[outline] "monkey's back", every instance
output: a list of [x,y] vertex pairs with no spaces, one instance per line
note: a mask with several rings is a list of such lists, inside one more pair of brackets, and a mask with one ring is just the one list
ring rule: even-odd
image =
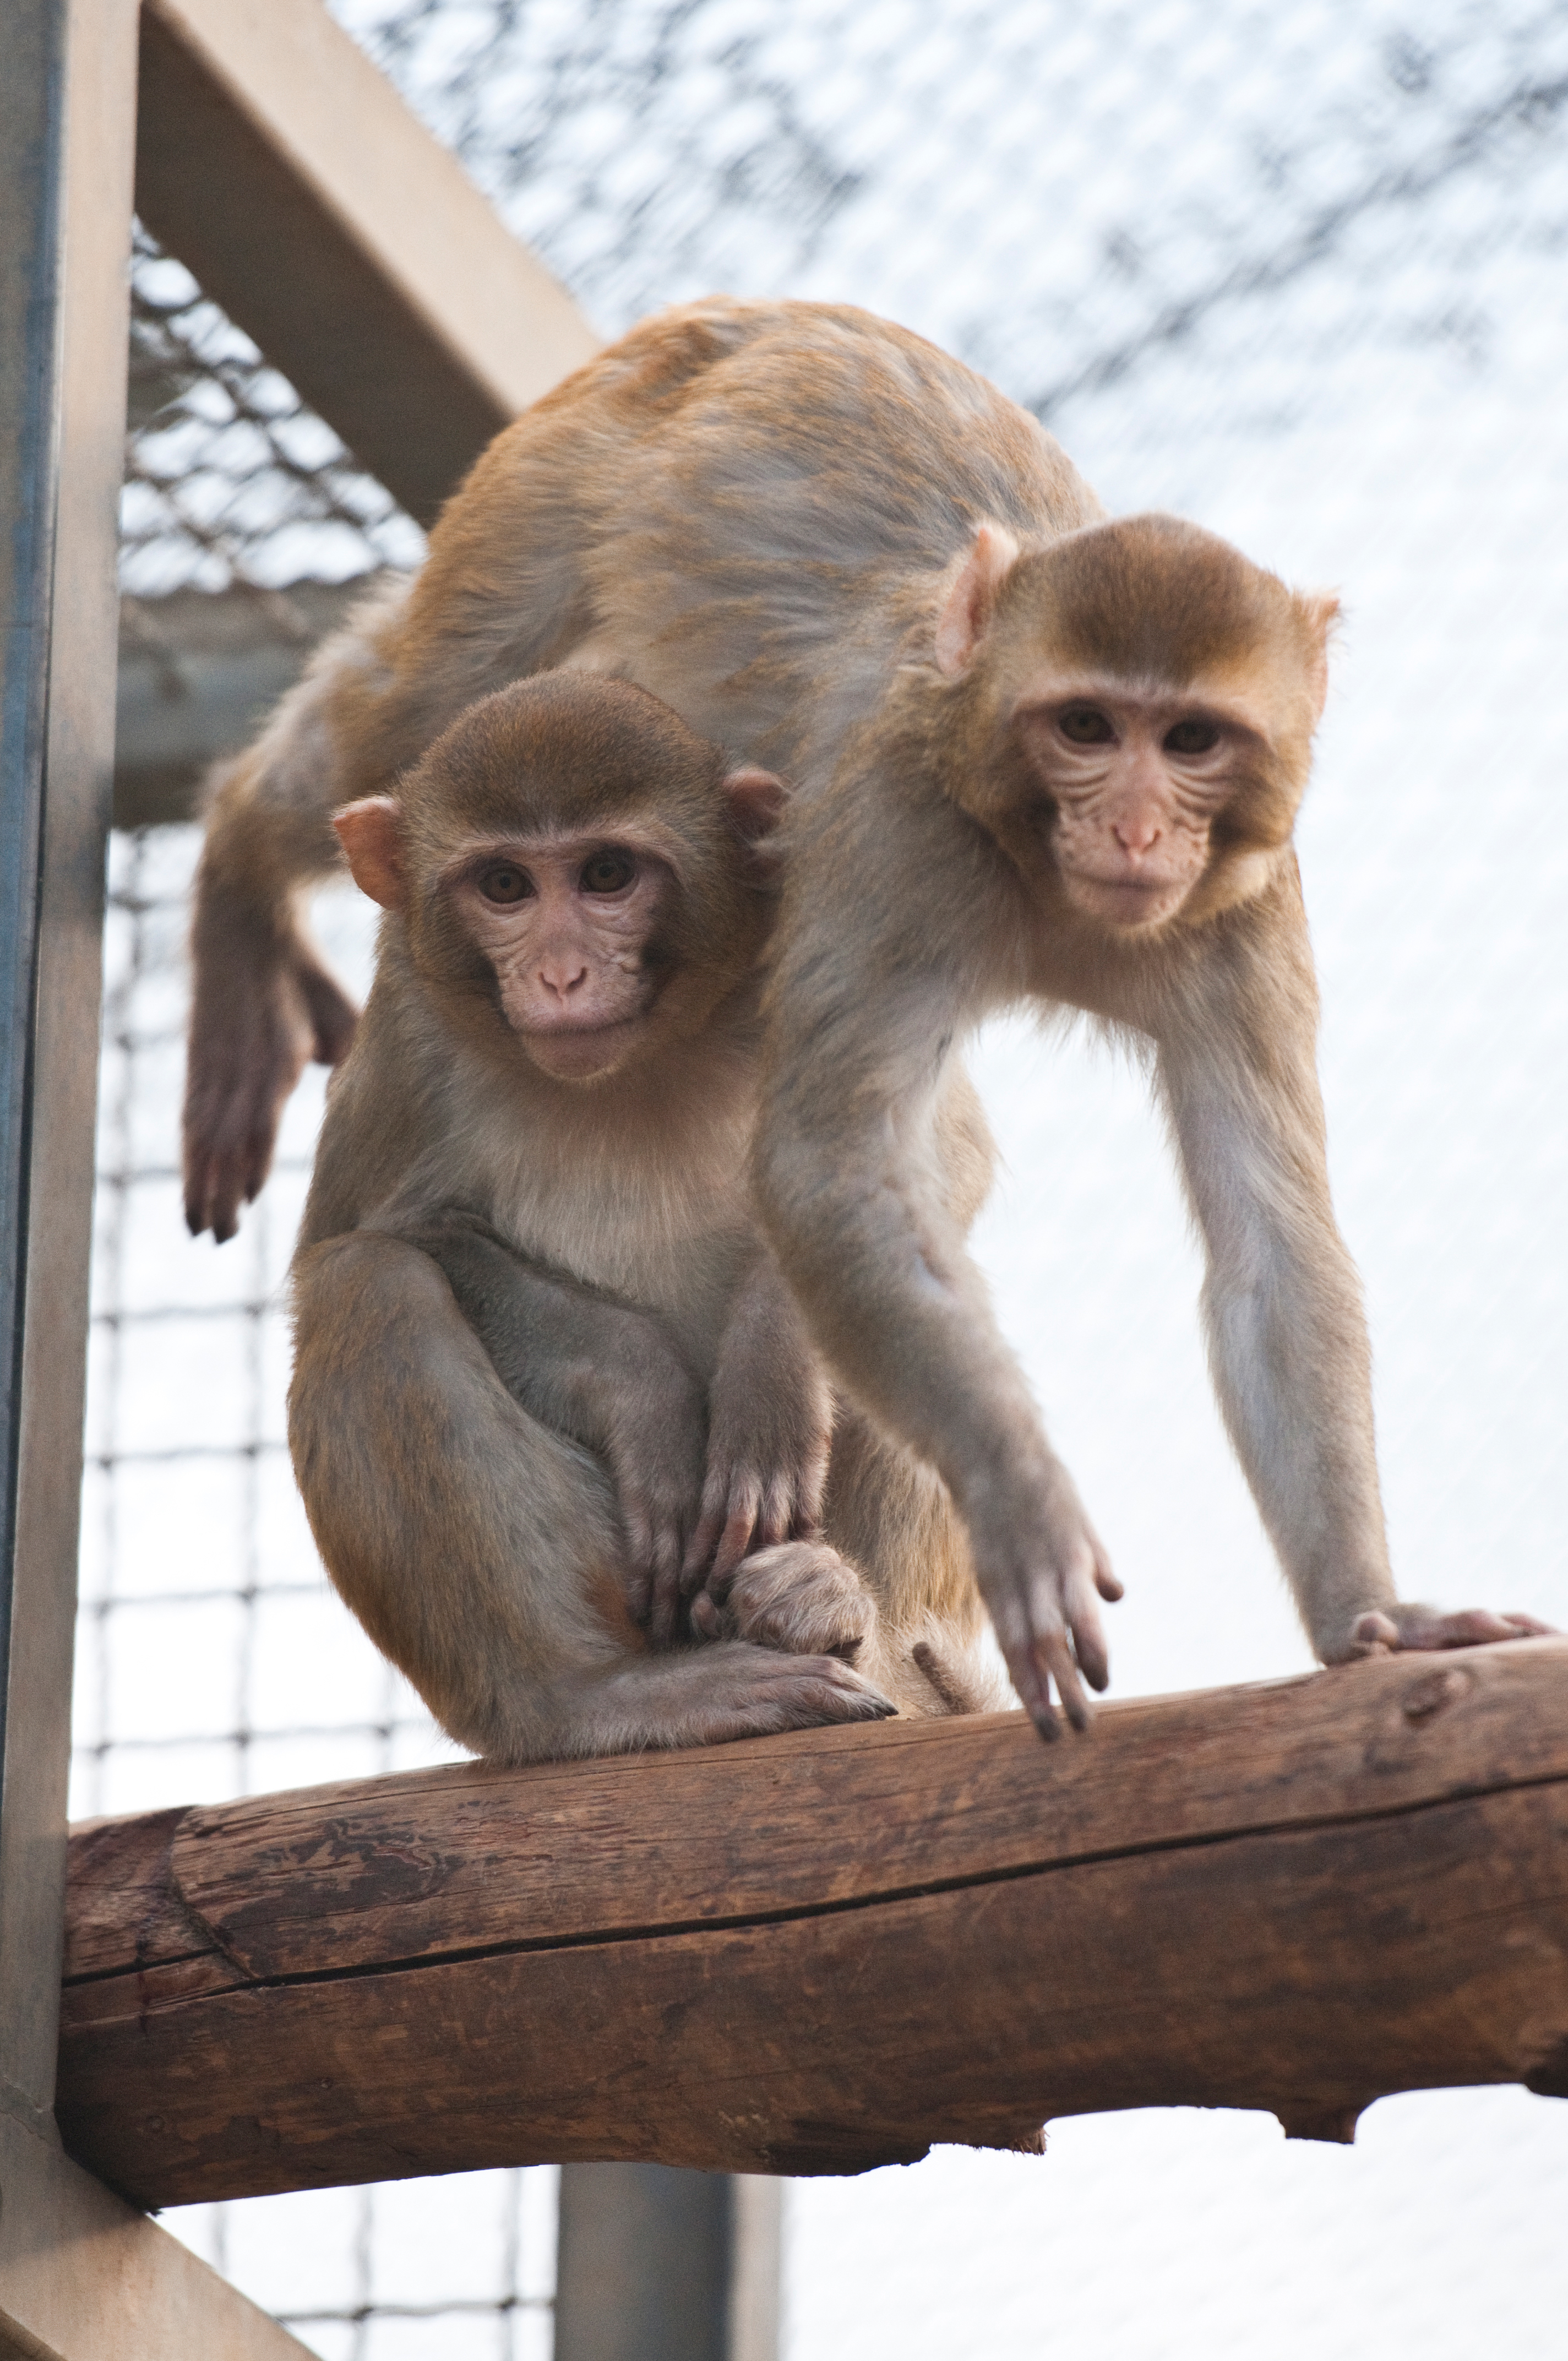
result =
[[497,677],[558,662],[621,672],[666,698],[699,732],[811,784],[851,725],[876,703],[911,616],[911,581],[934,583],[986,517],[1033,541],[1054,539],[1102,515],[1095,497],[1040,423],[976,373],[912,333],[851,307],[712,299],[657,316],[579,371],[508,428],[487,451],[442,521],[407,614],[415,638],[439,637],[478,689]]

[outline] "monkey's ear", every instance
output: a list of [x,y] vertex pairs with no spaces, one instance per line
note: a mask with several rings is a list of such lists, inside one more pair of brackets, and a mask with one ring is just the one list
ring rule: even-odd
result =
[[1302,620],[1307,645],[1309,686],[1314,698],[1315,719],[1321,719],[1329,683],[1328,656],[1330,643],[1341,613],[1341,601],[1334,593],[1298,594],[1296,603]]
[[774,774],[756,767],[743,766],[726,774],[724,790],[732,821],[748,846],[755,847],[773,832],[788,799],[784,782]]
[[971,545],[937,620],[935,651],[938,670],[951,678],[966,669],[991,620],[1002,583],[1020,555],[1017,542],[1005,527],[993,523],[981,523],[976,531]]
[[401,909],[407,895],[402,859],[400,811],[392,797],[374,796],[353,802],[334,815],[333,825],[343,846],[355,884],[370,898],[387,909]]

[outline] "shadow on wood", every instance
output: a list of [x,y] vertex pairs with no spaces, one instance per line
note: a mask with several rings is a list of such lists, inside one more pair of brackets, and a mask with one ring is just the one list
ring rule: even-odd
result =
[[1286,1682],[1106,1708],[1091,1737],[1046,1748],[1020,1715],[815,1731],[705,1751],[505,1771],[477,1764],[95,1824],[73,1834],[58,2115],[71,2152],[140,2202],[160,2204],[539,2160],[651,2160],[740,2172],[834,2173],[920,2157],[933,2141],[1031,2147],[1050,2116],[1162,2103],[1269,2109],[1297,2136],[1345,2139],[1373,2098],[1414,2087],[1514,2081],[1568,2095],[1568,1643],[1534,1641],[1437,1659],[1387,1659]]

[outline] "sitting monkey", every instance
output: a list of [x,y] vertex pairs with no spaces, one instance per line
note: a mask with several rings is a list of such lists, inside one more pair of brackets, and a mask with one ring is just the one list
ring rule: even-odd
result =
[[[797,1726],[1011,1702],[977,1650],[984,1619],[951,1503],[931,1473],[832,1400],[798,1313],[753,1221],[746,1188],[760,1038],[758,961],[775,902],[763,843],[783,796],[776,778],[726,761],[646,691],[581,674],[544,673],[490,697],[461,717],[390,796],[350,804],[335,822],[357,883],[385,909],[374,988],[353,1049],[333,1087],[294,1268],[297,1366],[290,1400],[291,1448],[314,1534],[338,1590],[455,1739],[505,1762],[712,1741]],[[967,1227],[988,1187],[992,1149],[973,1093],[957,1066],[943,1118],[953,1216]]]

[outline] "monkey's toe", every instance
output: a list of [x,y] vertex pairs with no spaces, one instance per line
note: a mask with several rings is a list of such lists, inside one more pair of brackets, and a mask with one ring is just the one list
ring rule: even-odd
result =
[[829,1655],[851,1663],[870,1636],[876,1620],[875,1604],[857,1572],[825,1543],[785,1543],[760,1552],[743,1562],[726,1592],[728,1624],[740,1639],[795,1655]]

